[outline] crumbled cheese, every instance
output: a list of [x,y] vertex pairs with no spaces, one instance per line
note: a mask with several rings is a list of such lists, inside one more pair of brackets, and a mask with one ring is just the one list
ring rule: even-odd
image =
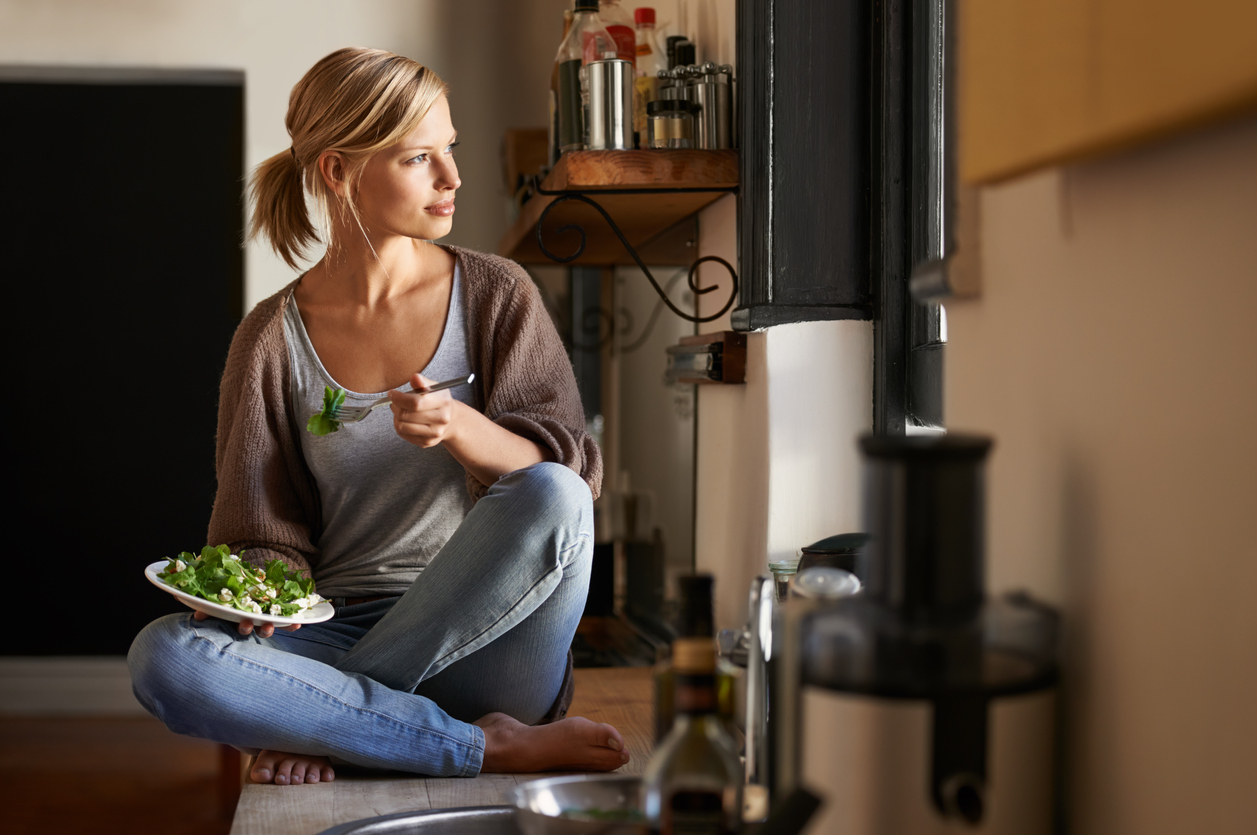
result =
[[269,609],[269,613],[274,616],[282,616],[282,611],[281,607],[277,604],[272,604]]
[[184,571],[187,567],[186,563],[181,560],[176,560],[175,565],[175,569],[176,573]]
[[231,590],[227,588],[223,588],[218,595],[221,601],[227,602],[232,600],[234,596]]

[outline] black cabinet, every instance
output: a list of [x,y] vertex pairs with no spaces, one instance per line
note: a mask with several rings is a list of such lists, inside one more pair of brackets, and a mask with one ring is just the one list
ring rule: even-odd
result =
[[856,0],[827,0],[823,2],[777,2],[773,0],[738,0],[738,110],[740,117],[739,270],[742,284],[740,304],[733,312],[733,326],[741,331],[794,322],[842,319],[870,319],[874,313],[870,273],[870,4]]

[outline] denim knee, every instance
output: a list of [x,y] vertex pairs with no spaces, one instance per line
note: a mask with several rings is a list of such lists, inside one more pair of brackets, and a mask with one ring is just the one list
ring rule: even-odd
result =
[[172,717],[171,706],[186,703],[198,689],[192,683],[195,677],[197,662],[189,657],[187,614],[172,614],[159,619],[146,626],[135,638],[128,653],[127,662],[134,694],[143,707],[170,727]]
[[576,524],[587,508],[592,513],[592,496],[590,489],[581,476],[566,466],[551,462],[541,462],[505,476],[503,481],[511,482],[535,500],[539,508],[551,511],[561,508],[567,509]]

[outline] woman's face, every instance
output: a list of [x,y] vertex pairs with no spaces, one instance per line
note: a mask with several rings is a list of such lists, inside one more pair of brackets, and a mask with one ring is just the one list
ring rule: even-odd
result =
[[363,223],[373,237],[379,234],[399,235],[422,240],[435,240],[447,235],[452,229],[455,192],[461,184],[453,154],[457,134],[452,124],[448,100],[442,95],[434,103],[420,124],[397,144],[380,152],[370,159],[362,171],[356,201]]

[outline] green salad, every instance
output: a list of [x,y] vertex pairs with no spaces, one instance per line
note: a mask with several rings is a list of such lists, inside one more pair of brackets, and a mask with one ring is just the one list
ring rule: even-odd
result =
[[270,560],[264,570],[244,562],[225,545],[206,546],[199,556],[183,551],[178,557],[168,558],[168,566],[158,575],[163,582],[186,593],[248,613],[290,617],[313,607],[324,599],[314,591],[314,580],[291,570],[279,559]]
[[325,391],[322,411],[309,417],[306,428],[309,432],[317,436],[324,436],[339,430],[341,425],[335,416],[344,403],[346,393],[344,389],[334,389],[325,386]]

